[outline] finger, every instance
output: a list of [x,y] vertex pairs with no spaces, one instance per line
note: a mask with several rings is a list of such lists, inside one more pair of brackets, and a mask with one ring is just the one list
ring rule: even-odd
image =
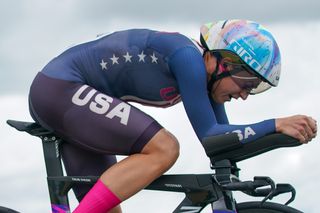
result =
[[316,127],[315,120],[310,117],[304,116],[301,120],[299,131],[304,137],[305,139],[309,141],[313,138],[314,134],[316,131]]
[[311,127],[307,125],[304,129],[304,134],[303,132],[304,137],[308,139],[311,138],[313,138],[311,137],[315,134],[314,133]]
[[308,143],[311,139],[313,133],[312,132],[310,136],[307,130],[309,128],[305,127],[304,130],[302,127],[302,130],[301,128],[299,132],[302,137],[301,136],[302,141],[300,142],[304,143]]
[[313,133],[310,137],[310,135],[308,135],[308,142],[309,142],[317,136],[317,133]]
[[308,118],[308,123],[314,134],[315,133],[317,132],[317,121],[311,117]]
[[299,131],[297,131],[297,133],[295,137],[295,138],[299,140],[300,143],[306,143],[306,139],[303,134],[304,133],[302,133]]
[[304,143],[307,143],[311,140],[307,133],[305,133],[303,137],[304,137]]
[[314,132],[317,133],[317,122],[318,121],[314,120],[315,124]]

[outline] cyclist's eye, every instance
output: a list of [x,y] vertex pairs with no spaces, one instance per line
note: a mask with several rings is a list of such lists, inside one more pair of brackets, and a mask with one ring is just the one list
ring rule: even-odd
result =
[[250,92],[253,88],[254,90],[255,86],[253,82],[246,82],[246,84],[241,88],[247,91],[248,92]]
[[234,70],[235,69],[233,65],[232,64],[228,64],[226,69],[229,71]]

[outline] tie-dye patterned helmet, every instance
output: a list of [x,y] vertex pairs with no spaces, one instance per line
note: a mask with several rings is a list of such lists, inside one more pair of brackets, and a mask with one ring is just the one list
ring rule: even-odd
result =
[[264,85],[259,85],[255,92],[256,93],[264,91],[272,86],[277,86],[280,78],[281,68],[281,57],[279,48],[274,38],[269,31],[259,24],[251,21],[243,20],[224,20],[206,24],[201,27],[201,34],[200,39],[203,46],[209,51],[218,53],[223,57],[233,55],[240,63],[244,64],[260,78],[265,82]]

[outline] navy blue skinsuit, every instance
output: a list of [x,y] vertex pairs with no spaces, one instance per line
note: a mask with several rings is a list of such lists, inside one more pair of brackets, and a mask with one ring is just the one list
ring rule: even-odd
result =
[[[241,125],[231,125],[228,121],[223,104],[218,104],[208,98],[206,72],[202,53],[190,39],[178,33],[161,32],[144,29],[134,29],[114,33],[100,37],[95,40],[74,46],[68,49],[48,63],[36,77],[30,89],[30,111],[35,120],[48,128],[53,130],[68,141],[63,147],[63,157],[67,172],[71,175],[99,175],[109,167],[116,162],[114,155],[119,154],[128,155],[140,152],[144,146],[162,127],[154,119],[126,102],[133,101],[147,105],[161,107],[168,107],[182,101],[189,119],[199,140],[207,136],[237,132],[242,143],[250,142],[260,137],[275,131],[275,119],[266,120],[255,124]],[[75,188],[76,195],[80,199],[87,190]]]

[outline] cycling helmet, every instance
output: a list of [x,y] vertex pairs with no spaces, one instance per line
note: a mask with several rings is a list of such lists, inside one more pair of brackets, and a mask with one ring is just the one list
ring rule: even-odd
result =
[[254,94],[262,92],[268,89],[272,86],[277,86],[280,78],[281,66],[281,59],[279,47],[270,32],[261,25],[252,21],[244,20],[224,20],[206,24],[201,27],[200,41],[206,50],[211,52],[216,53],[222,57],[225,55],[232,55],[239,60],[239,63],[243,64],[253,73],[264,82],[251,92]]

